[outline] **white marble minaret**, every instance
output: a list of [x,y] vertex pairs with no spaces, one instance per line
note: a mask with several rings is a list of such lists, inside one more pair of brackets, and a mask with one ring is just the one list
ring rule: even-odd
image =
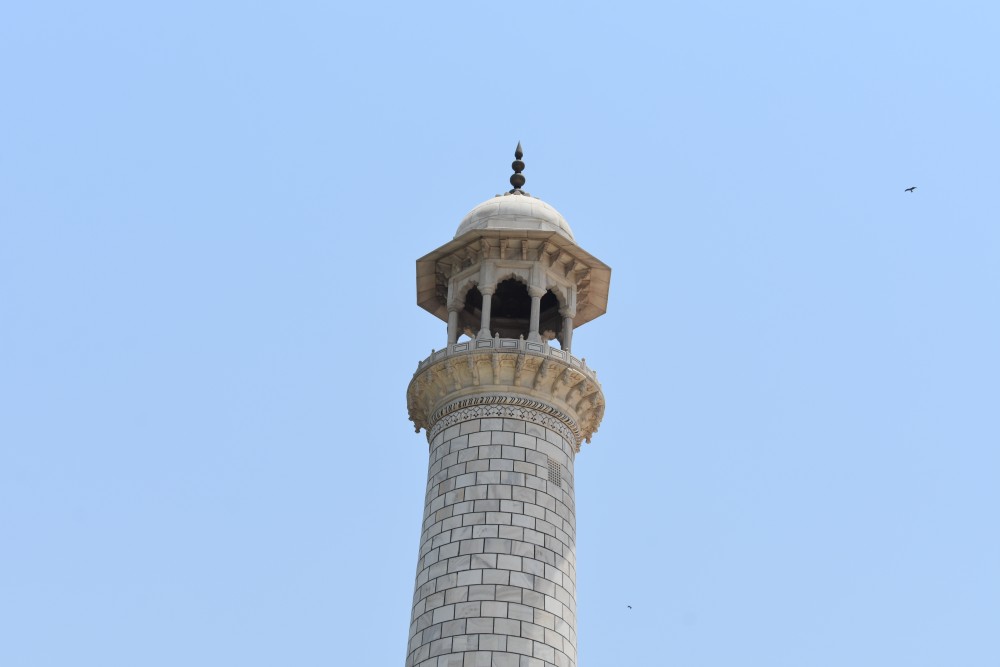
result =
[[417,261],[417,304],[448,323],[446,346],[419,363],[407,393],[409,415],[418,431],[425,428],[429,445],[429,469],[406,667],[575,667],[577,661],[574,460],[583,440],[589,441],[604,415],[604,398],[595,372],[571,353],[573,329],[605,313],[611,269],[578,246],[565,219],[552,207],[524,191],[522,152],[518,144],[511,178],[512,190],[476,206],[460,224],[454,239]]

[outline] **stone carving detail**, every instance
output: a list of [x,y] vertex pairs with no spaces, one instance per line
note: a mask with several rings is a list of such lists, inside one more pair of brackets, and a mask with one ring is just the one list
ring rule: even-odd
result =
[[514,396],[490,394],[476,396],[456,401],[435,412],[431,421],[432,425],[428,432],[428,440],[433,439],[439,432],[448,427],[471,419],[494,418],[510,418],[533,423],[557,432],[569,442],[579,443],[581,438],[576,422],[554,407],[541,402]]
[[567,430],[578,447],[596,432],[604,413],[604,397],[594,372],[581,360],[546,344],[514,339],[492,338],[452,344],[445,349],[433,352],[430,357],[420,363],[407,392],[408,412],[416,430],[438,431],[438,425],[454,412],[475,406],[506,406],[507,413],[484,414],[480,416],[516,417],[508,411],[516,407],[546,415]]

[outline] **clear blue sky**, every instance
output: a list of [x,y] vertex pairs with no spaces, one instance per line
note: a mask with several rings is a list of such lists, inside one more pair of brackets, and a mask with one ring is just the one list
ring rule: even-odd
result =
[[602,428],[577,459],[580,666],[673,665],[688,667],[996,667],[1000,662],[1000,221],[998,210],[1000,9],[983,2],[676,3],[262,3],[8,2],[0,16],[0,666],[19,667],[403,665],[426,473],[426,441],[407,422],[404,391],[417,362],[445,341],[445,325],[415,306],[414,260],[449,239],[466,211],[505,188],[515,142],[525,145],[527,189],[564,213],[582,246],[613,267],[609,314],[577,330],[573,349],[600,373],[609,405]]

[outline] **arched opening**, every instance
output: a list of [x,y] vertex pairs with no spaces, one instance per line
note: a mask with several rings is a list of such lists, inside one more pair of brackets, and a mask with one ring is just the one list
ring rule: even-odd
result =
[[563,320],[559,312],[560,306],[558,298],[551,290],[547,290],[540,300],[539,332],[543,340],[549,341],[558,337],[560,341]]
[[[515,339],[522,337],[527,340],[530,336],[532,299],[525,284],[517,278],[510,277],[497,284],[490,300],[489,335]],[[457,339],[476,339],[481,327],[484,298],[477,286],[472,285],[463,297],[463,307],[458,313]],[[549,342],[556,339],[562,342],[563,319],[559,312],[562,304],[557,294],[547,289],[539,301],[538,335],[544,341]]]
[[459,314],[459,332],[470,339],[474,339],[480,327],[483,298],[481,293],[476,286],[472,286],[465,295],[463,307]]
[[531,300],[526,285],[513,278],[508,278],[498,284],[492,300],[490,328],[491,334],[498,334],[503,338],[509,338],[528,337],[531,311]]

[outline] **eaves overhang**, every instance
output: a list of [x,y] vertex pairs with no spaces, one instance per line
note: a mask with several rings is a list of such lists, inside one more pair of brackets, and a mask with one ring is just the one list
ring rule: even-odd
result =
[[416,261],[417,304],[446,323],[448,318],[447,301],[447,282],[454,266],[465,268],[476,262],[469,259],[479,253],[484,238],[491,248],[506,247],[511,256],[499,260],[523,258],[528,252],[533,260],[543,260],[568,274],[574,271],[578,289],[578,301],[573,324],[575,328],[606,313],[610,286],[611,268],[562,234],[547,230],[472,230],[430,252]]

